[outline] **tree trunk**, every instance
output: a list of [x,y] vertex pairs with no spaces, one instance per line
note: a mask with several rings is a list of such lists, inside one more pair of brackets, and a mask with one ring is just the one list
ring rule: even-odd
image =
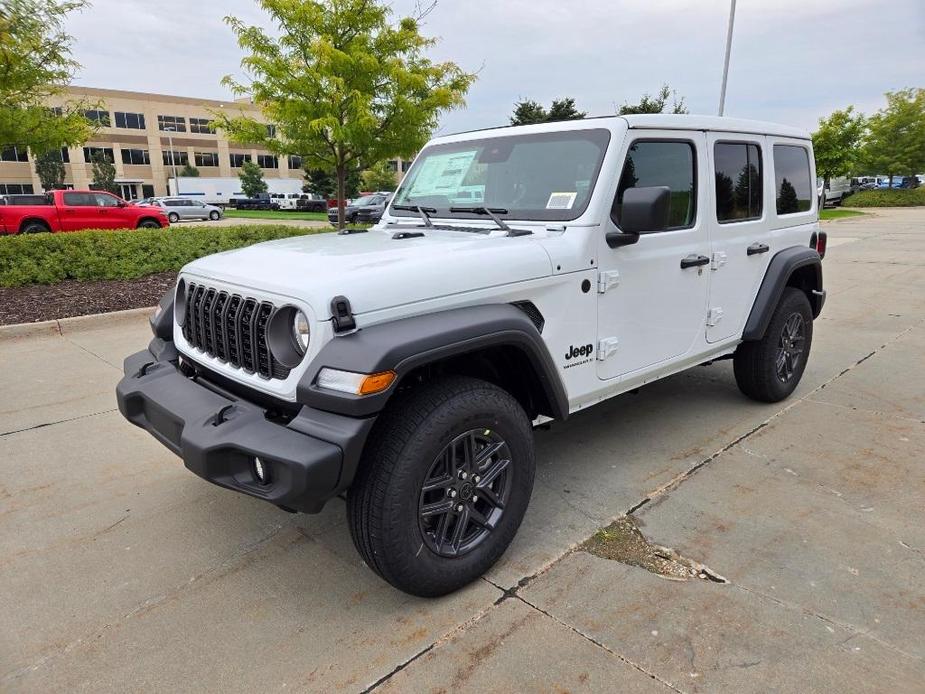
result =
[[338,229],[341,230],[345,228],[345,211],[344,207],[346,178],[346,167],[342,162],[338,162],[336,169],[337,189],[338,221]]

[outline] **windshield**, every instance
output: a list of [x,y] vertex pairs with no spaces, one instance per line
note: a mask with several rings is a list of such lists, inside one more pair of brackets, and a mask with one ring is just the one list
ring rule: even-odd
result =
[[383,200],[382,196],[369,195],[358,198],[350,204],[355,206],[370,205],[380,204]]
[[[472,218],[474,214],[458,211],[450,214],[449,207],[486,207],[505,210],[498,215],[511,218],[550,221],[565,221],[577,218],[587,207],[611,135],[605,128],[510,136],[431,146],[422,151],[393,199],[395,204],[424,206],[436,209],[436,216]],[[395,216],[415,216],[409,212],[391,211]]]

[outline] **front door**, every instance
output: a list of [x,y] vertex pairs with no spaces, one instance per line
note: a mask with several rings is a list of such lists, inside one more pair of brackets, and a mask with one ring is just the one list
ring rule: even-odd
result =
[[711,280],[706,332],[707,341],[713,343],[741,335],[760,284],[772,254],[768,220],[769,212],[764,193],[773,189],[766,179],[770,174],[764,163],[766,149],[764,138],[752,135],[732,135],[724,133],[709,133],[708,146],[713,153],[711,179],[715,181],[715,195],[713,209],[704,211],[711,220]]
[[[707,170],[704,134],[629,130],[623,164],[610,218],[605,222],[599,241],[598,377],[604,379],[627,376],[685,354],[702,338],[709,282],[709,266],[702,263],[709,253],[708,223],[703,212],[709,198],[703,175]],[[628,187],[667,186],[671,191],[668,229],[653,233],[642,233],[635,244],[612,248],[605,242],[606,231],[619,231],[622,194]]]
[[122,200],[111,194],[106,192],[95,192],[94,194],[98,208],[98,212],[101,223],[100,228],[108,228],[115,229],[126,228],[134,226],[134,214],[129,214],[127,208]]

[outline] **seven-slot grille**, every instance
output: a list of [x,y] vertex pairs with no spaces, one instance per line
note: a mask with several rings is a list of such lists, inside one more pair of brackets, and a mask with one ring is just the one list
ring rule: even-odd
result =
[[189,344],[210,356],[266,378],[285,379],[291,371],[274,359],[267,343],[267,325],[276,308],[273,304],[194,283],[188,283],[182,333]]

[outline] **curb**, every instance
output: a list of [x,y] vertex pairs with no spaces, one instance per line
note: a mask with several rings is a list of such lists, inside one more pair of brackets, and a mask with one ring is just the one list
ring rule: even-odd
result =
[[156,307],[152,306],[112,312],[86,315],[31,323],[24,323],[0,326],[0,342],[25,339],[34,337],[58,335],[60,336],[114,326],[124,323],[146,321]]

